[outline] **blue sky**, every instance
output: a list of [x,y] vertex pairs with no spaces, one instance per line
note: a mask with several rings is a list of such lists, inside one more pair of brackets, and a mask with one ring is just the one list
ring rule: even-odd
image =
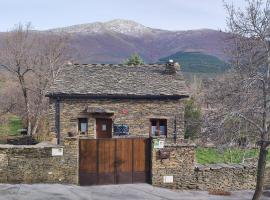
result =
[[[226,14],[224,9],[222,0],[0,0],[0,6],[1,10],[0,15],[0,31],[6,31],[12,28],[15,24],[22,23],[31,22],[34,28],[42,30],[51,28],[62,27],[76,24],[89,23],[97,21],[107,21],[120,18],[133,20],[150,27],[173,30],[185,30],[205,28],[219,29],[223,29],[227,26],[225,22]],[[244,0],[228,0],[229,2],[233,2],[239,6],[243,6]]]

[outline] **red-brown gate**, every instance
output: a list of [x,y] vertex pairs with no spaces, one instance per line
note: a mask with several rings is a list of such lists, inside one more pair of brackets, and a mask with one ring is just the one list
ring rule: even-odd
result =
[[80,139],[79,144],[79,179],[80,185],[89,185],[110,184],[133,183],[149,182],[150,176],[150,139],[146,138],[125,138],[121,139]]

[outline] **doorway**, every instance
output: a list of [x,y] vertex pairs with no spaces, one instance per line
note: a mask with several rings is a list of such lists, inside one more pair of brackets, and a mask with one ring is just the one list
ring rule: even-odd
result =
[[112,138],[112,119],[108,118],[96,118],[96,139],[107,138]]

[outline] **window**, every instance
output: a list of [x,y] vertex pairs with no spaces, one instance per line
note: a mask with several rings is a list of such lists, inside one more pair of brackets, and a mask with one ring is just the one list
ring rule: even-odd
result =
[[165,119],[151,119],[150,121],[151,125],[150,130],[150,135],[153,136],[163,136],[161,135],[167,136],[167,120]]
[[79,118],[78,121],[78,128],[80,133],[82,134],[86,134],[88,131],[88,119],[86,118]]

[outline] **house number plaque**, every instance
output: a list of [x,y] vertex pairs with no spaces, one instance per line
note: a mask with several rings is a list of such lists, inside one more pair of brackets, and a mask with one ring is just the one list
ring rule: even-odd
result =
[[52,148],[52,156],[63,156],[63,148]]

